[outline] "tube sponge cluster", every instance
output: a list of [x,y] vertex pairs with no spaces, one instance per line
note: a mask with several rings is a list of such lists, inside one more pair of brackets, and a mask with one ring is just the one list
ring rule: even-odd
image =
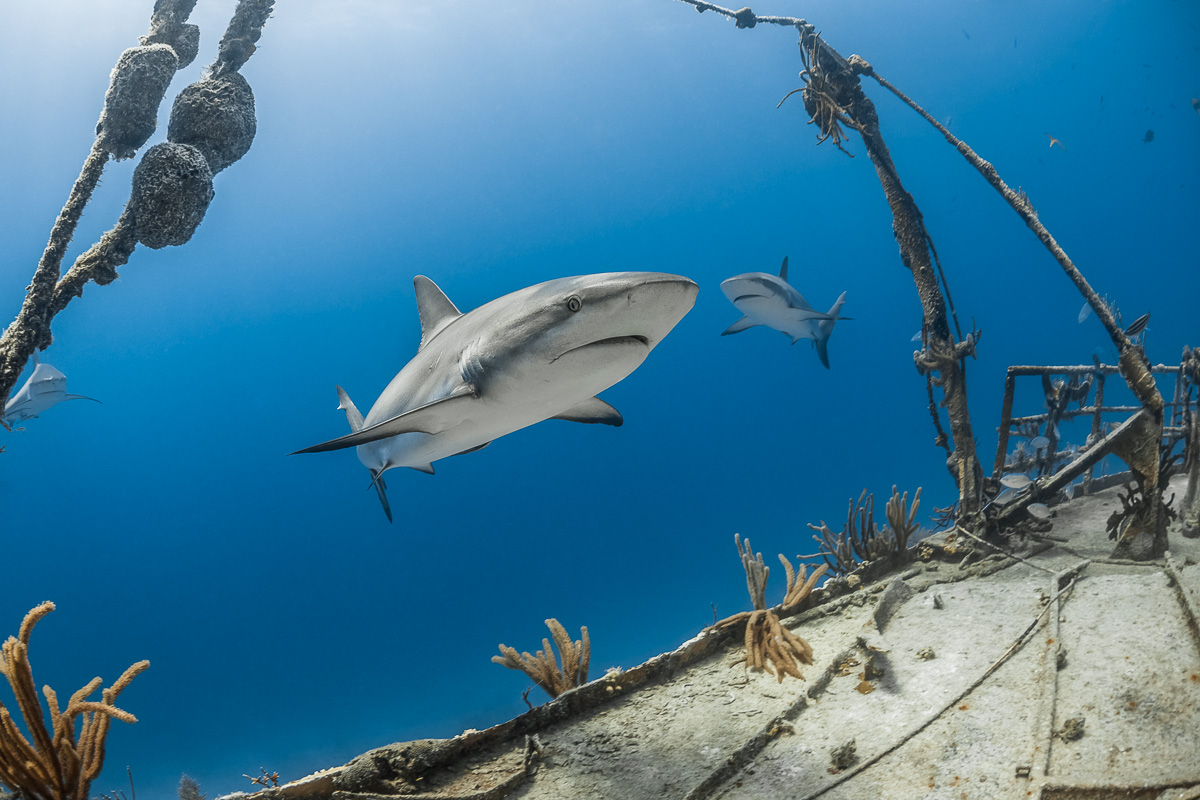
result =
[[[154,249],[187,243],[200,224],[214,195],[212,177],[248,153],[256,132],[254,96],[247,81],[236,69],[218,70],[215,64],[208,76],[186,87],[175,99],[168,124],[167,141],[148,149],[134,173],[132,191],[128,207],[139,243]],[[124,51],[114,69],[97,129],[98,146],[117,159],[132,158],[156,130],[158,109],[175,72],[192,61],[198,52],[199,28],[186,24],[163,25],[140,45]]]
[[232,72],[220,77],[201,80],[184,88],[175,99],[168,124],[168,141],[196,147],[204,156],[214,175],[238,160],[248,152],[256,132],[254,96],[248,83],[240,73]]
[[118,160],[132,157],[155,131],[157,110],[178,67],[179,60],[174,50],[164,43],[130,48],[123,52],[112,72],[103,110],[96,129],[99,146]]

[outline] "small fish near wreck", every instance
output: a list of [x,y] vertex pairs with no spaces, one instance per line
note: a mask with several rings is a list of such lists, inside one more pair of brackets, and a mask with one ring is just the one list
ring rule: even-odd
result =
[[1126,328],[1124,332],[1127,337],[1133,337],[1143,332],[1147,327],[1150,320],[1150,313],[1146,313],[1138,318]]
[[430,278],[416,276],[414,284],[422,337],[417,353],[391,381],[364,418],[342,387],[338,387],[339,402],[353,433],[298,451],[309,453],[356,447],[359,459],[368,469],[388,519],[392,518],[382,474],[391,468],[406,467],[433,474],[433,461],[482,449],[495,439],[547,419],[619,426],[624,422],[617,409],[595,396],[630,375],[656,346],[693,307],[699,288],[692,280],[676,275],[648,272],[618,272],[563,278],[542,283],[506,295],[463,314]]
[[0,424],[11,431],[11,425],[20,423],[29,419],[36,418],[50,408],[66,400],[84,399],[101,402],[92,397],[66,393],[66,376],[53,366],[40,362],[38,355],[34,352],[33,359],[35,367],[30,376],[22,386],[7,402],[0,417]]
[[846,293],[842,293],[827,314],[816,311],[795,288],[788,283],[788,260],[785,256],[778,277],[760,272],[744,273],[727,279],[721,283],[722,293],[745,315],[721,334],[730,335],[760,325],[772,328],[789,336],[794,344],[803,338],[811,340],[823,365],[828,369],[830,365],[828,357],[827,344],[836,321],[852,319],[838,315],[845,301]]

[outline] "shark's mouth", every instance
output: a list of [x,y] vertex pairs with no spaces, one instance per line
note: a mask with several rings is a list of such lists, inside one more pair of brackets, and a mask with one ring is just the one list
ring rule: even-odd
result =
[[640,335],[628,335],[603,339],[584,346],[628,345],[627,344],[639,343],[643,346],[649,346],[649,341],[648,337]]
[[650,344],[648,337],[641,335],[627,335],[602,339],[570,349],[554,359],[555,361],[562,357],[588,349],[606,347],[623,347],[633,345],[638,345],[649,348]]

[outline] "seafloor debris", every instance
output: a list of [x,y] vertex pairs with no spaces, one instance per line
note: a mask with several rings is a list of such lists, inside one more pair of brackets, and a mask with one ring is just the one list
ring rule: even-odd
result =
[[831,750],[831,772],[839,772],[850,767],[858,760],[856,752],[856,740],[852,739],[842,745]]
[[1079,740],[1084,735],[1085,717],[1080,716],[1067,719],[1059,730],[1054,735],[1066,742]]
[[31,633],[37,622],[54,610],[56,605],[47,601],[35,607],[24,618],[17,637],[10,637],[4,642],[0,656],[0,674],[7,679],[32,742],[24,736],[8,710],[0,702],[0,782],[28,800],[88,800],[90,784],[100,774],[105,750],[104,744],[112,718],[132,724],[137,721],[133,715],[115,706],[115,700],[137,675],[149,667],[149,661],[140,661],[129,667],[111,687],[104,689],[100,701],[88,700],[102,684],[98,676],[73,694],[61,710],[56,692],[46,685],[43,689],[50,713],[50,726],[46,723],[28,659],[28,647]]
[[544,620],[558,646],[561,662],[561,668],[556,660],[550,640],[543,638],[543,649],[532,655],[527,652],[518,653],[515,648],[500,644],[501,656],[492,656],[492,661],[508,668],[523,672],[531,678],[553,698],[568,690],[586,684],[590,657],[590,642],[586,625],[581,628],[581,640],[573,642],[561,624],[554,618]]

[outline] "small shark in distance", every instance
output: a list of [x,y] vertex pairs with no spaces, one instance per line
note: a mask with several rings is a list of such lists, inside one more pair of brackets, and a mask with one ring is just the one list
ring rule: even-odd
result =
[[364,418],[342,387],[338,387],[339,409],[344,410],[353,433],[297,452],[308,453],[356,447],[359,460],[368,468],[389,522],[392,518],[382,474],[391,468],[406,467],[433,474],[433,461],[482,449],[495,439],[547,419],[619,426],[624,422],[617,409],[595,396],[630,375],[656,346],[693,307],[699,287],[686,277],[654,272],[617,272],[556,279],[516,291],[462,314],[433,281],[421,275],[413,278],[422,336],[417,353],[390,382]]
[[788,283],[788,260],[785,256],[778,277],[761,272],[745,273],[722,281],[721,289],[730,301],[745,315],[721,334],[728,335],[761,325],[775,329],[791,337],[793,344],[804,338],[812,340],[822,364],[829,369],[827,344],[836,320],[853,319],[838,315],[845,301],[846,293],[841,294],[828,313],[816,312],[798,291]]
[[0,425],[10,430],[12,425],[37,417],[50,408],[66,400],[84,399],[100,402],[94,398],[66,393],[66,376],[52,365],[41,363],[36,351],[33,356],[34,370],[22,386],[6,403],[0,418]]

